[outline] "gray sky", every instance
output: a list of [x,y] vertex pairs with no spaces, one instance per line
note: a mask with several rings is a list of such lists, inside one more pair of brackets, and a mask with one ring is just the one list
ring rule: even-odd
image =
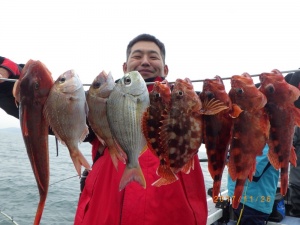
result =
[[[122,65],[125,60],[125,52],[128,42],[137,35],[143,33],[151,33],[165,43],[167,52],[166,59],[170,71],[167,79],[174,82],[176,78],[183,78],[188,77],[193,80],[212,78],[216,75],[227,77],[245,72],[252,74],[270,71],[275,68],[282,71],[298,69],[300,65],[299,57],[300,47],[300,3],[296,0],[292,1],[264,0],[243,1],[239,0],[228,0],[206,1],[202,0],[168,1],[157,0],[147,1],[128,0],[124,1],[58,0],[11,0],[1,2],[0,54],[18,63],[25,63],[30,59],[42,61],[52,73],[54,79],[67,70],[74,69],[79,75],[83,83],[90,83],[102,70],[111,71],[115,80],[123,75]],[[8,115],[0,108],[0,128],[9,127],[19,127],[19,121]],[[202,83],[195,83],[195,90],[202,90]]]

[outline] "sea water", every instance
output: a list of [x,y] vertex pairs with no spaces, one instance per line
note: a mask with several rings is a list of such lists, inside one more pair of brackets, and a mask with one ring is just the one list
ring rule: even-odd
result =
[[[20,129],[14,128],[12,129],[0,129],[0,138],[1,136],[0,146],[0,211],[10,216],[20,225],[29,225],[33,223],[39,199],[39,194],[37,186],[31,167],[27,154],[25,146]],[[79,196],[80,190],[80,181],[74,167],[67,148],[59,143],[58,146],[59,151],[57,157],[55,138],[49,135],[50,175],[50,184],[46,203],[40,225],[72,225],[73,223]],[[200,163],[204,176],[206,189],[212,187],[212,180],[208,172],[207,162]],[[91,145],[88,143],[82,143],[78,146],[86,158],[91,164]],[[13,223],[0,213],[0,225],[12,225]],[[225,168],[221,189],[226,190],[226,185],[227,172]],[[200,158],[206,158],[206,154],[202,146],[198,154]]]

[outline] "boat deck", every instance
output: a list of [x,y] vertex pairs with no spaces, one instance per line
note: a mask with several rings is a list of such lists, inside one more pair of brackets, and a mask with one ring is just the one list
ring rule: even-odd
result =
[[[225,223],[222,222],[223,213],[223,209],[218,208],[217,209],[215,204],[212,199],[213,198],[209,198],[207,199],[208,207],[208,214],[207,225],[222,225],[227,223]],[[268,221],[267,225],[300,225],[300,218],[296,217],[292,217],[288,215],[289,210],[286,210],[286,214],[287,214],[283,220],[279,222],[276,222]],[[238,223],[232,219],[231,218],[227,224],[227,225],[235,225]],[[221,193],[223,194],[221,195],[226,196],[227,192],[227,191]],[[233,218],[233,216],[229,217],[232,218]],[[285,208],[288,209],[288,207]]]

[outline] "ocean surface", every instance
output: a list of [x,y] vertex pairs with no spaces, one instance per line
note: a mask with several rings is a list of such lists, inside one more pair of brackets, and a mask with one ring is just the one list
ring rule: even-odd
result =
[[[0,129],[0,165],[1,169],[0,176],[0,225],[10,225],[14,224],[1,213],[6,214],[14,220],[18,225],[29,225],[33,223],[39,199],[38,189],[27,154],[20,129],[16,128],[10,128],[8,129]],[[67,148],[61,144],[57,145],[60,149],[57,157],[55,139],[53,136],[49,136],[50,172],[50,183],[48,195],[40,225],[72,225],[73,223],[80,191],[80,181],[74,167]],[[200,163],[204,176],[206,189],[212,187],[212,180],[208,172],[207,166],[207,162]],[[82,143],[78,146],[86,158],[91,164],[91,145],[88,143]],[[226,190],[227,168],[224,171],[221,190]],[[200,158],[206,158],[206,154],[203,145],[198,152]]]

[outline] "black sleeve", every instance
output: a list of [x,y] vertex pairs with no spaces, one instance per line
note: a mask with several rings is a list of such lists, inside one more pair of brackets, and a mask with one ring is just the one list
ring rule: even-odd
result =
[[[16,105],[14,96],[13,96],[12,92],[14,84],[13,82],[2,82],[4,83],[0,83],[0,108],[1,108],[8,114],[17,118],[19,118],[19,111]],[[14,79],[16,79],[13,77],[9,77]]]

